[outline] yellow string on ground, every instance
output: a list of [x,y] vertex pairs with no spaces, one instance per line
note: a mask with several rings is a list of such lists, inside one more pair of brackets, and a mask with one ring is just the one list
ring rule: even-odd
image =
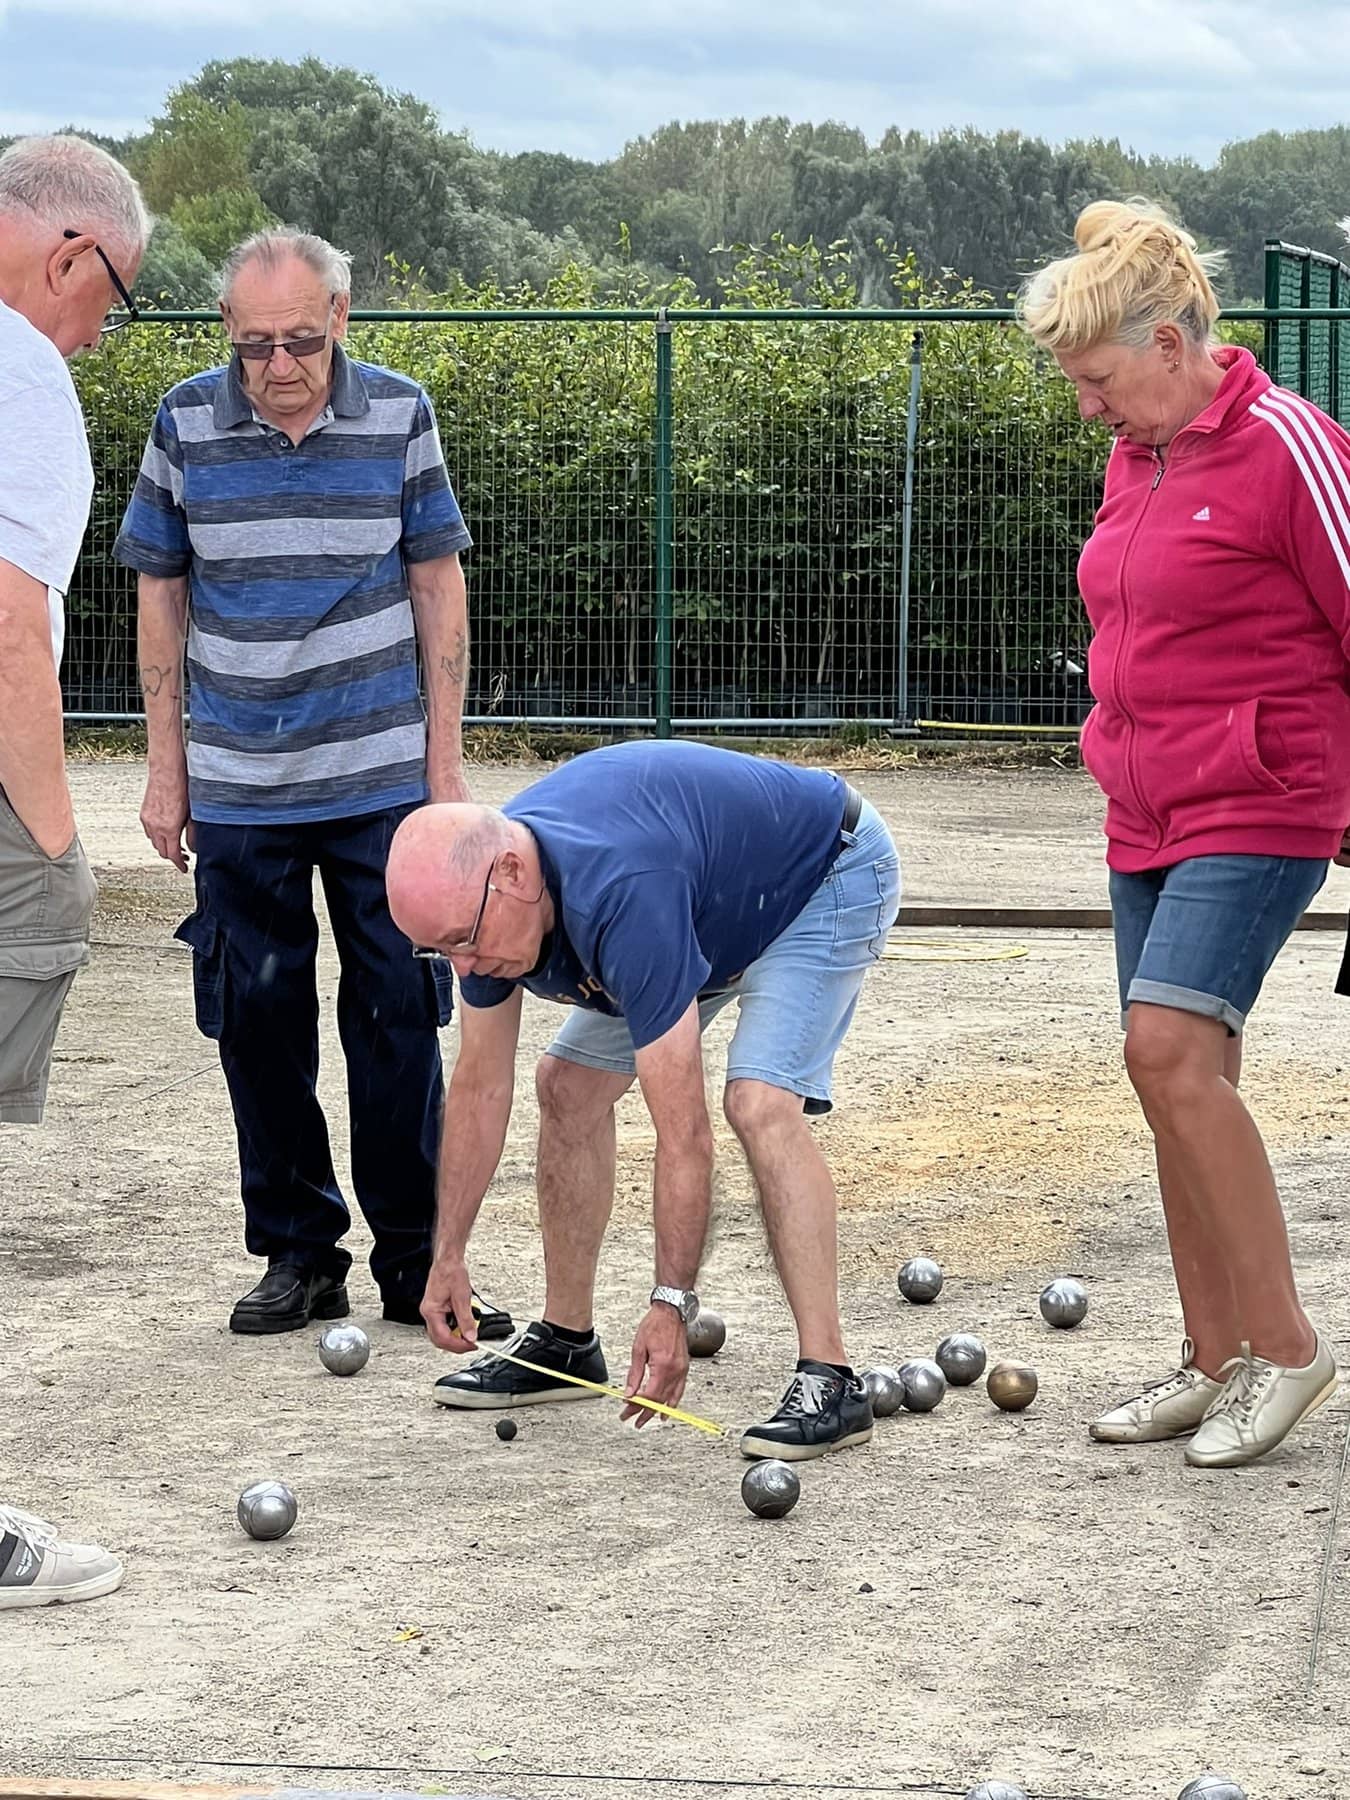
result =
[[882,960],[946,962],[995,961],[1017,960],[1029,956],[1028,946],[1021,944],[1000,945],[952,940],[904,938],[888,941],[882,952]]
[[535,1364],[512,1353],[491,1346],[489,1353],[522,1368],[578,1387],[597,1394],[617,1399],[688,1425],[706,1434],[721,1438],[729,1435],[724,1427],[693,1414],[647,1398],[641,1395],[629,1396],[622,1390]]

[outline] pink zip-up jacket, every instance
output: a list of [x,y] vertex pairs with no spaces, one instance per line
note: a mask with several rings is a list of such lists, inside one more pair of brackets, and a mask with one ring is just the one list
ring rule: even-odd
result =
[[1350,821],[1350,435],[1302,397],[1273,384],[1246,349],[1226,347],[1213,352],[1226,374],[1212,404],[1173,439],[1163,463],[1150,448],[1118,440],[1107,464],[1104,498],[1079,563],[1079,585],[1094,630],[1088,676],[1096,703],[1082,730],[1083,760],[1107,796],[1107,862],[1132,873],[1214,853],[1330,858]]

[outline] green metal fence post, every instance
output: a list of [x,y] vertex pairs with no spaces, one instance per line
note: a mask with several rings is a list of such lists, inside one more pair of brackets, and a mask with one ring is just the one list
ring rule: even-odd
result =
[[[1265,306],[1269,309],[1279,309],[1281,302],[1281,265],[1282,241],[1277,238],[1267,238],[1265,242]],[[1263,362],[1266,370],[1274,380],[1279,381],[1278,362],[1280,320],[1268,316],[1264,322],[1263,333]]]
[[916,329],[912,338],[908,400],[903,491],[901,570],[899,606],[894,734],[916,735],[910,701],[909,643],[914,495],[914,470],[917,439],[922,371],[923,332]]
[[656,360],[655,369],[655,598],[656,606],[655,667],[656,686],[655,705],[657,738],[669,738],[672,734],[673,602],[673,389],[672,326],[665,307],[659,309],[655,331]]

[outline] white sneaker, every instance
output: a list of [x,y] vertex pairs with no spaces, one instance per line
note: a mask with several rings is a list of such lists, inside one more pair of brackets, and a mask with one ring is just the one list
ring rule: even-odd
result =
[[1193,1365],[1194,1343],[1187,1337],[1183,1342],[1181,1367],[1172,1375],[1145,1387],[1141,1393],[1102,1415],[1089,1426],[1089,1436],[1099,1441],[1118,1443],[1140,1443],[1172,1439],[1197,1430],[1205,1416],[1222,1391],[1224,1384],[1206,1375]]
[[1224,1366],[1230,1371],[1225,1385],[1186,1452],[1186,1461],[1197,1467],[1231,1467],[1255,1461],[1282,1442],[1289,1433],[1334,1394],[1340,1378],[1332,1351],[1318,1333],[1316,1354],[1305,1368],[1285,1368],[1253,1355],[1246,1343],[1241,1354]]
[[109,1594],[121,1585],[125,1571],[119,1559],[97,1546],[76,1544],[58,1540],[53,1525],[19,1508],[0,1505],[0,1609],[31,1607],[89,1599]]

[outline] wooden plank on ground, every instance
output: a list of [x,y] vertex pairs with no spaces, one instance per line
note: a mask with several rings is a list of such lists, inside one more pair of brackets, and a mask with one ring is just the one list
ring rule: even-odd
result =
[[[896,923],[901,928],[931,929],[1036,930],[1088,930],[1109,929],[1112,921],[1109,907],[1026,907],[947,905],[909,905],[901,907]],[[1347,914],[1323,910],[1304,913],[1296,929],[1345,932],[1347,928]]]

